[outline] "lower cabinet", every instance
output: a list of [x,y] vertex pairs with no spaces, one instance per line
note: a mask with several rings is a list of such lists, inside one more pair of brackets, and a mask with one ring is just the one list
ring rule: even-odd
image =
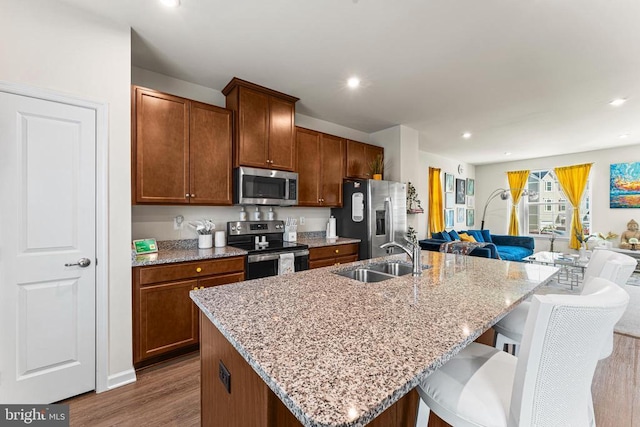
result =
[[353,262],[358,260],[358,256],[359,244],[357,243],[350,244],[334,245],[309,249],[309,269],[317,268]]
[[165,359],[196,348],[199,341],[199,324],[198,309],[189,296],[189,291],[244,280],[244,257],[232,257],[227,258],[142,267],[134,267],[133,272],[133,348],[134,364],[136,368]]

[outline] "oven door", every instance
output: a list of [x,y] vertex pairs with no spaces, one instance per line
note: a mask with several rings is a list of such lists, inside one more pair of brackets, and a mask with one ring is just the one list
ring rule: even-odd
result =
[[[247,280],[278,275],[279,255],[282,253],[291,253],[288,251],[286,252],[281,252],[262,254],[249,255],[247,258],[246,275]],[[294,257],[294,268],[296,272],[306,270],[308,269],[309,253],[308,249],[293,251]]]

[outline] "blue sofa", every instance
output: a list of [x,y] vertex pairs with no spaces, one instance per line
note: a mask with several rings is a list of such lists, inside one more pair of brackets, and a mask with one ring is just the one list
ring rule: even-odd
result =
[[[470,252],[468,255],[505,260],[520,261],[524,258],[533,254],[534,248],[534,240],[532,237],[522,236],[498,235],[491,234],[489,230],[468,230],[464,232],[474,237],[476,241],[487,243],[485,247],[479,247]],[[460,240],[458,233],[452,229],[450,232],[444,231],[440,233],[433,233],[431,239],[424,239],[419,241],[421,248],[426,250],[439,251],[441,244],[449,241]]]

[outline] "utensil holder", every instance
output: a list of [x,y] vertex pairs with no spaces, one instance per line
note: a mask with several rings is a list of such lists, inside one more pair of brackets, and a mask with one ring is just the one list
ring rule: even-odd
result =
[[212,248],[213,244],[213,235],[211,234],[206,234],[204,235],[198,235],[198,248],[201,249],[205,249]]
[[295,242],[297,239],[297,233],[294,227],[285,227],[285,230],[283,236],[283,240],[289,242]]

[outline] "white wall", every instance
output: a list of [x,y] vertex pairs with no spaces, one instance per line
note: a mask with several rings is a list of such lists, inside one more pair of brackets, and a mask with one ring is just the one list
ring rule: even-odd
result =
[[109,231],[109,374],[115,376],[132,368],[131,326],[130,193],[130,28],[110,23],[101,18],[80,11],[62,2],[49,0],[3,1],[0,16],[0,38],[3,42],[0,58],[0,80],[39,87],[95,101],[108,103],[109,113],[108,133],[109,191],[108,211]]
[[[425,209],[425,214],[428,214],[428,167],[441,168],[441,181],[444,191],[444,174],[446,173],[454,175],[454,179],[476,178],[475,185],[474,207],[475,211],[475,225],[472,227],[467,227],[466,222],[458,222],[456,212],[454,212],[454,216],[455,220],[453,229],[458,230],[470,228],[480,228],[480,221],[478,209],[479,204],[477,201],[478,194],[477,189],[477,170],[475,166],[452,159],[437,155],[437,154],[420,151],[419,155],[420,171],[420,181],[426,183],[423,197],[420,191],[419,193]],[[458,164],[463,166],[463,174],[458,174]],[[470,207],[463,205],[455,205],[456,208],[462,208],[466,209]],[[429,219],[425,218],[425,225]]]
[[[476,189],[478,200],[477,204],[480,210],[490,193],[497,188],[504,188],[508,186],[505,172],[509,171],[526,169],[533,170],[587,163],[593,163],[590,175],[592,190],[592,232],[599,232],[605,234],[610,231],[620,235],[626,228],[627,222],[633,218],[640,222],[640,209],[609,209],[609,186],[610,164],[616,163],[640,161],[640,144],[632,146],[572,154],[488,165],[476,166]],[[508,228],[510,202],[497,199],[492,201],[487,211],[486,228],[497,234],[506,233]],[[536,250],[549,250],[548,238],[536,239]],[[568,239],[557,239],[554,248],[561,251],[568,250]],[[620,241],[616,238],[615,246]]]
[[[151,237],[161,240],[190,239],[196,237],[195,231],[186,224],[190,221],[206,218],[214,221],[218,230],[224,230],[228,221],[239,220],[240,207],[172,206],[136,206],[131,206],[131,215],[132,221],[131,238],[135,239]],[[131,67],[132,84],[143,86],[187,98],[223,107],[225,106],[225,98],[220,91],[202,86],[136,67]],[[298,225],[298,231],[324,231],[330,212],[330,208],[294,208],[274,207],[277,219],[284,219],[288,216],[298,219],[300,223],[304,217],[304,224]],[[363,132],[296,113],[295,121],[297,126],[363,142],[369,142],[369,135]],[[185,226],[178,230],[174,230],[174,218],[181,214],[185,219]],[[269,207],[259,207],[264,220]],[[248,212],[253,212],[255,208],[247,207]]]

